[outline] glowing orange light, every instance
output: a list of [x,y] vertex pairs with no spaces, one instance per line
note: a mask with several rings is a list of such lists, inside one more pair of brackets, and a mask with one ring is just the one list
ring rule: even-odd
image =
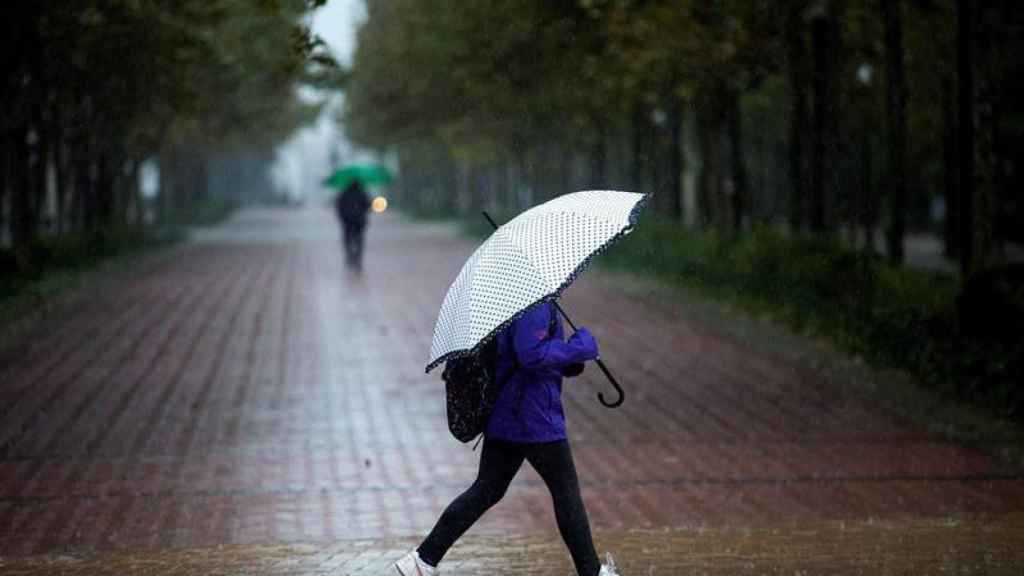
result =
[[385,211],[388,207],[388,203],[387,199],[382,196],[378,196],[373,199],[371,207],[375,213],[381,213]]

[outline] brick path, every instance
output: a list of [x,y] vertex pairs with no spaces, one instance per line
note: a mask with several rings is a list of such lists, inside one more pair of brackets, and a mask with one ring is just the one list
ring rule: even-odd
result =
[[[21,348],[0,355],[0,559],[3,573],[73,554],[105,560],[204,557],[194,550],[226,545],[242,554],[273,555],[280,545],[301,544],[318,554],[377,544],[389,553],[427,531],[445,504],[473,480],[477,454],[447,436],[439,377],[422,374],[439,300],[474,245],[443,225],[412,225],[390,215],[371,223],[366,273],[360,276],[343,271],[336,227],[326,210],[249,210],[167,257],[124,276],[37,331]],[[1024,481],[975,451],[945,443],[791,362],[745,346],[660,304],[629,296],[598,277],[585,277],[566,296],[566,306],[601,340],[603,354],[630,393],[622,409],[610,411],[597,404],[595,393],[606,388],[594,370],[566,387],[566,404],[577,465],[593,525],[626,565],[645,554],[643,542],[673,550],[676,543],[741,529],[768,536],[781,526],[799,535],[801,526],[874,526],[970,526],[976,542],[984,535],[1019,539],[1024,501]],[[472,530],[465,551],[512,533],[564,554],[551,537],[554,520],[545,488],[533,471],[524,469],[504,500]],[[690,562],[685,546],[673,562]]]
[[[640,531],[618,534],[597,532],[596,545],[617,550],[616,564],[624,576],[733,575],[891,575],[964,574],[1019,576],[1024,569],[1024,518],[1019,514],[986,521],[919,520],[872,522],[808,522],[764,528]],[[117,576],[134,573],[149,576],[219,575],[314,576],[397,576],[390,563],[416,543],[413,539],[376,538],[368,540],[342,540],[329,543],[282,545],[223,546],[152,552],[99,552],[0,559],[0,572],[6,575]],[[468,535],[447,555],[442,569],[446,576],[538,575],[572,575],[571,562],[554,533],[504,537]]]

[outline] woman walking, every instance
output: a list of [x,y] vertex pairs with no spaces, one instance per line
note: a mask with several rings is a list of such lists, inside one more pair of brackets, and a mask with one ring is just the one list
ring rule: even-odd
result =
[[447,551],[488,509],[501,500],[524,460],[538,472],[551,493],[558,527],[574,563],[578,576],[616,576],[614,565],[601,565],[594,547],[566,432],[565,418],[561,400],[562,378],[578,376],[583,370],[583,362],[598,358],[598,346],[592,335],[582,326],[566,341],[560,319],[552,303],[543,302],[531,308],[498,336],[497,379],[504,384],[487,424],[477,477],[474,483],[447,507],[430,533],[420,546],[397,561],[394,565],[401,576],[433,576],[439,573],[437,567]]

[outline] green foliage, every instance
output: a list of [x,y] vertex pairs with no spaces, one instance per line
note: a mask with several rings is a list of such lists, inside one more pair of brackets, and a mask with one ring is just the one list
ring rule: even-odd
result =
[[183,238],[182,226],[211,226],[226,219],[237,207],[237,203],[221,200],[210,200],[190,205],[188,211],[176,214],[168,229],[155,230],[132,226],[114,226],[93,231],[35,239],[27,248],[0,249],[0,322],[26,314],[39,300],[60,293],[77,282],[82,275],[106,263],[179,241]]
[[[44,298],[62,291],[82,274],[106,261],[125,256],[175,240],[177,235],[156,235],[135,227],[107,228],[103,231],[38,239],[25,249],[0,249],[0,320],[27,312],[39,298]],[[29,254],[19,253],[24,250]]]
[[[687,202],[701,223],[746,228],[750,222],[789,217],[791,223],[819,235],[837,227],[883,229],[902,236],[905,228],[936,231],[930,204],[944,194],[950,221],[958,219],[955,157],[970,139],[957,125],[957,10],[954,2],[853,0],[832,1],[668,0],[581,0],[556,2],[533,0],[369,0],[352,67],[328,80],[346,92],[344,123],[350,139],[369,148],[393,151],[406,167],[428,165],[442,155],[460,170],[504,171],[512,165],[515,179],[529,181],[533,190],[558,191],[581,170],[566,163],[587,161],[591,170],[575,182],[659,193],[656,209],[683,216],[674,198],[692,174],[695,202]],[[1001,222],[994,229],[1003,238],[1020,236],[1019,163],[1013,143],[1021,141],[1017,61],[1009,56],[1017,46],[1022,11],[1003,1],[977,8],[1001,24],[992,28],[993,56],[976,55],[978,72],[990,67],[996,75],[975,93],[992,92],[995,132]],[[459,190],[462,199],[436,203],[466,210],[477,190],[492,203],[501,203],[502,185],[436,186],[439,171],[413,169],[416,186]],[[894,78],[904,77],[907,107],[887,113],[887,85]],[[901,59],[887,58],[886,28],[899,31]],[[952,226],[948,227],[948,253],[957,253]],[[423,154],[425,147],[439,148],[438,154]]]
[[[678,223],[648,222],[609,259],[735,301],[813,334],[822,334],[872,361],[909,370],[921,380],[1004,410],[1019,410],[1020,338],[978,339],[962,331],[963,314],[954,304],[960,286],[950,277],[890,267],[871,254],[848,249],[831,239],[838,229],[873,238],[880,229],[902,237],[904,217],[914,231],[932,226],[929,202],[942,192],[948,196],[947,217],[952,222],[992,220],[976,207],[972,218],[958,212],[954,151],[973,136],[956,125],[956,8],[952,2],[899,1],[902,71],[886,53],[886,20],[878,0],[752,2],[744,0],[579,0],[571,3],[518,0],[367,0],[368,17],[361,31],[352,70],[344,76],[346,129],[353,140],[369,147],[396,151],[402,171],[402,202],[438,215],[468,212],[469,229],[477,235],[489,231],[476,210],[522,208],[581,180],[601,186],[639,188],[665,199],[679,193],[676,171],[693,178],[687,222],[731,228],[742,235],[680,230]],[[1022,212],[1012,190],[1020,172],[1012,143],[1019,141],[1024,123],[1012,105],[1020,83],[1008,81],[970,88],[979,94],[996,85],[1004,96],[981,103],[984,110],[998,112],[1002,126],[987,137],[1006,144],[1000,160],[1006,219],[996,227],[1006,238],[1024,228],[1013,224]],[[887,115],[887,85],[905,75],[908,109]],[[757,225],[788,218],[796,231],[807,227],[812,212],[814,238],[790,237]],[[1007,38],[993,38],[998,53],[1020,42],[1008,37],[1020,19],[1015,15],[997,28]],[[1014,60],[987,62],[979,56],[976,68],[998,70],[1009,81]],[[896,201],[905,180],[908,202]],[[1011,16],[1011,4],[1001,3],[1003,16]],[[950,230],[949,253],[958,248]],[[574,180],[573,170],[593,173]]]
[[732,1],[709,4],[696,2],[539,2],[524,0],[491,0],[467,3],[444,0],[368,1],[368,19],[361,29],[351,75],[346,77],[345,129],[354,141],[373,148],[399,146],[410,140],[441,139],[450,149],[479,162],[496,153],[514,154],[544,141],[579,146],[594,142],[608,126],[610,116],[623,113],[634,98],[654,101],[666,96],[686,100],[712,83],[740,88],[780,66],[777,21],[747,2]]
[[86,1],[44,4],[33,14],[25,13],[23,25],[36,27],[32,52],[25,54],[29,86],[14,96],[27,99],[38,98],[39,90],[49,90],[64,108],[54,112],[77,117],[78,127],[97,131],[103,136],[99,143],[112,149],[125,148],[140,155],[152,154],[169,139],[220,142],[238,137],[277,137],[294,127],[294,85],[305,77],[308,59],[323,56],[323,46],[299,20],[308,8],[306,1],[292,0],[268,2],[245,0],[185,0],[171,3],[163,0],[120,0],[112,2]]
[[[948,394],[955,394],[1004,415],[1020,419],[1024,398],[1018,381],[1024,367],[1024,352],[1019,340],[975,337],[959,329],[956,302],[960,287],[953,277],[890,266],[873,254],[851,250],[830,241],[789,237],[764,228],[742,236],[683,230],[671,223],[652,218],[601,259],[608,265],[659,277],[671,283],[697,289],[704,294],[738,304],[764,316],[771,317],[808,334],[829,337],[842,348],[879,365],[907,370],[922,382]],[[1024,296],[1018,294],[1020,310],[1024,310]]]
[[64,2],[20,2],[5,14],[0,41],[0,102],[0,205],[10,205],[7,221],[23,267],[33,267],[34,247],[43,213],[52,210],[47,173],[55,173],[57,230],[71,233],[112,231],[142,213],[130,210],[138,194],[138,167],[147,159],[156,159],[161,169],[160,207],[187,211],[206,210],[184,204],[206,198],[211,164],[230,155],[242,156],[273,149],[300,126],[313,120],[321,109],[299,99],[297,89],[303,83],[320,84],[340,74],[324,43],[308,30],[307,12],[323,4],[321,0],[75,0]]
[[168,224],[172,226],[211,226],[226,220],[239,206],[237,202],[231,199],[211,198],[205,200],[189,203],[180,210],[169,215]]
[[410,140],[440,139],[452,149],[475,160],[484,160],[496,153],[510,154],[542,137],[575,138],[575,130],[563,130],[560,137],[549,129],[556,124],[567,128],[592,127],[598,110],[607,100],[598,83],[607,77],[610,62],[599,62],[601,25],[575,4],[504,0],[467,3],[448,0],[368,1],[368,19],[360,32],[351,75],[346,84],[345,129],[354,141],[373,148],[398,145]]

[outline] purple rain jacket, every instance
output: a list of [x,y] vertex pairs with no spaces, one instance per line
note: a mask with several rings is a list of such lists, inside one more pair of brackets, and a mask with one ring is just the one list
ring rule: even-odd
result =
[[[598,357],[598,346],[592,335],[582,326],[566,342],[561,319],[550,302],[545,302],[535,306],[497,336],[498,340],[497,376],[507,379],[496,402],[486,428],[486,437],[512,442],[529,443],[550,442],[567,439],[565,417],[561,401],[562,377],[571,370],[571,366]],[[548,334],[554,314],[554,330]]]

